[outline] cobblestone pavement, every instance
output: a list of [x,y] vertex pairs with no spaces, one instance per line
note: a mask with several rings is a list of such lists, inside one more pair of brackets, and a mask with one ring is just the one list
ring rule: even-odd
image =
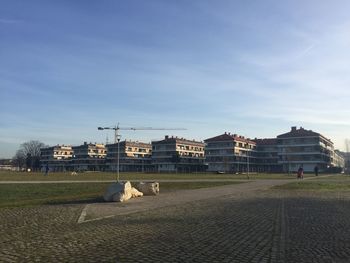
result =
[[350,262],[350,193],[322,194],[318,193],[286,192],[269,190],[256,192],[241,196],[227,196],[214,199],[203,200],[126,215],[122,215],[106,219],[76,224],[84,205],[57,205],[4,210],[0,210],[0,262],[7,262]]
[[245,196],[249,193],[255,191],[268,189],[272,187],[290,182],[294,182],[296,180],[258,180],[254,181],[247,181],[243,184],[230,184],[222,186],[189,190],[173,191],[165,193],[162,193],[158,196],[145,196],[141,198],[134,198],[125,203],[115,203],[111,202],[105,203],[94,203],[86,205],[78,221],[80,223],[94,220],[98,220],[118,215],[124,215],[137,212],[146,211],[152,209],[160,209],[163,207],[174,205],[181,205],[188,202],[212,199],[216,199],[223,196]]

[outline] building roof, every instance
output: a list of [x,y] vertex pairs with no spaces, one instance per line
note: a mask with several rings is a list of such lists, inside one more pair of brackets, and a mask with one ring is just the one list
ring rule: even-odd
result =
[[254,139],[255,142],[259,145],[277,145],[277,139],[275,138],[264,138],[262,139]]
[[236,135],[238,134],[233,134],[225,132],[224,134],[210,138],[209,138],[203,141],[207,142],[211,142],[224,141],[239,141],[248,143],[255,144],[255,141],[252,140],[248,138],[246,138],[242,136]]
[[172,137],[167,136],[166,135],[164,140],[156,141],[152,141],[152,144],[156,144],[171,143],[185,144],[197,146],[204,146],[204,143],[199,141],[184,139],[186,138],[181,138],[172,136]]
[[89,147],[96,148],[105,148],[105,145],[103,144],[93,143],[89,142],[91,143],[84,142],[84,144],[76,146],[72,146],[73,149],[82,148],[91,148]]
[[61,149],[72,149],[72,146],[70,145],[60,145],[58,144],[54,146],[49,146],[41,148],[39,149],[42,151],[46,150]]
[[[120,147],[140,147],[151,148],[151,144],[149,143],[142,142],[136,141],[131,141],[123,140],[125,141],[120,141],[119,144]],[[109,148],[113,147],[117,147],[118,143],[114,143],[112,144],[108,144],[107,147]]]
[[322,136],[322,135],[311,130],[307,130],[301,127],[298,129],[294,126],[295,127],[291,127],[291,131],[277,136],[277,138],[284,138],[301,137],[309,137]]

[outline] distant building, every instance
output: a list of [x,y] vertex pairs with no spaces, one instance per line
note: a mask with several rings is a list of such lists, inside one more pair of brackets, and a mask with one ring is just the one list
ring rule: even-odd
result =
[[311,130],[307,130],[301,127],[298,129],[292,126],[291,131],[277,136],[277,140],[279,160],[278,163],[282,165],[284,172],[295,171],[301,166],[302,166],[305,172],[313,172],[316,165],[321,172],[324,171],[335,165],[341,165],[340,156],[336,155],[336,163],[334,157],[334,146],[331,140],[318,133]]
[[[275,138],[251,139],[236,134],[226,133],[207,139],[203,142],[174,137],[165,136],[164,140],[154,141],[150,144],[136,141],[123,141],[109,145],[86,143],[80,146],[58,145],[41,149],[41,165],[44,171],[48,166],[51,171],[116,171],[118,167],[118,144],[119,146],[119,172],[176,172],[185,173],[209,171],[214,172],[240,173],[251,172],[296,172],[301,165],[305,172],[313,172],[317,165],[320,172],[331,172],[350,171],[350,153],[342,153],[334,149],[333,142],[319,133],[302,128],[292,127],[289,132],[279,135]],[[11,169],[7,166],[2,166],[1,169]]]
[[343,153],[338,150],[334,150],[333,159],[332,157],[331,167],[339,168],[340,170],[338,171],[344,171],[344,170],[346,166],[346,157]]
[[224,172],[237,173],[251,171],[257,171],[258,166],[256,152],[256,142],[248,138],[234,134],[224,132],[224,134],[214,137],[205,140],[205,152],[206,162],[208,165],[208,171],[216,172]]
[[84,142],[84,144],[79,146],[72,146],[73,154],[70,164],[71,170],[78,171],[101,171],[105,170],[106,148],[104,144],[95,144]]
[[350,174],[350,152],[340,152],[341,155],[344,159],[344,172],[348,174]]
[[201,172],[205,171],[205,167],[204,162],[205,159],[204,154],[204,143],[192,140],[189,140],[182,138],[165,136],[165,140],[155,141],[152,142],[152,163],[155,167],[156,171],[161,172]]
[[[136,141],[121,141],[119,144],[119,172],[149,172],[153,170],[151,159],[152,147],[150,143],[145,143]],[[118,143],[105,145],[107,149],[106,164],[106,169],[110,171],[117,171],[118,155]]]
[[66,145],[57,145],[55,146],[43,148],[41,150],[41,155],[40,159],[42,170],[43,168],[44,170],[47,165],[49,167],[50,171],[64,171],[69,170],[70,164],[71,159],[73,155],[73,151],[72,146]]
[[255,139],[256,145],[256,160],[258,172],[281,172],[282,170],[282,165],[278,163],[279,158],[278,154],[278,150],[277,139],[275,138],[267,138],[263,139]]
[[13,163],[12,159],[0,159],[0,170],[13,171],[19,171],[20,169],[20,168],[15,166],[14,161]]

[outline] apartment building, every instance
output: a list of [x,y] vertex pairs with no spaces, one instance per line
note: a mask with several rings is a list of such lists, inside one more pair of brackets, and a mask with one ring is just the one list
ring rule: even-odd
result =
[[260,172],[281,172],[282,170],[282,165],[278,163],[279,158],[278,153],[277,139],[275,138],[266,138],[262,139],[254,139],[255,142],[257,147],[256,148],[256,155],[257,171]]
[[334,150],[333,156],[331,164],[331,168],[333,167],[338,169],[339,172],[343,171],[346,166],[346,157],[342,152],[338,150]]
[[205,171],[205,167],[204,162],[205,159],[204,154],[204,149],[205,143],[193,140],[189,140],[182,138],[165,136],[165,140],[156,141],[152,141],[152,162],[154,166],[156,171],[161,172],[200,172]]
[[106,154],[107,150],[104,144],[90,143],[84,142],[84,144],[79,146],[72,146],[73,154],[70,164],[70,170],[77,171],[101,171],[105,170],[105,162]]
[[[151,162],[152,146],[150,143],[146,143],[135,141],[125,141],[127,140],[119,142],[119,172],[149,172],[153,170],[152,164]],[[107,149],[106,164],[106,169],[112,171],[116,171],[118,168],[118,143],[105,145]]]
[[206,162],[208,165],[208,171],[215,172],[228,172],[233,173],[248,172],[257,171],[258,167],[256,151],[257,146],[256,142],[248,138],[234,134],[229,133],[225,132],[224,134],[213,137],[205,140],[205,150]]
[[278,155],[279,157],[278,163],[281,164],[284,172],[296,171],[301,166],[307,172],[313,172],[316,165],[321,172],[326,170],[332,165],[334,156],[334,146],[331,140],[318,133],[311,130],[307,130],[301,127],[298,130],[296,126],[291,127],[291,131],[277,136]]
[[340,153],[344,160],[344,172],[348,174],[350,174],[350,152],[340,152]]
[[57,145],[55,146],[43,148],[41,150],[41,155],[40,160],[42,169],[49,167],[50,171],[64,171],[69,170],[70,165],[70,161],[73,155],[73,151],[72,146],[68,145]]
[[335,172],[344,170],[345,162],[345,155],[335,149],[332,141],[319,133],[302,128],[292,127],[289,132],[279,135],[275,138],[251,139],[236,134],[226,133],[205,140],[204,143],[182,138],[165,136],[164,140],[154,141],[150,144],[136,141],[122,141],[118,143],[105,145],[88,143],[78,146],[58,145],[41,149],[41,165],[44,170],[48,166],[51,171],[116,171],[118,167],[118,144],[119,146],[119,172],[181,172],[185,173],[206,171],[213,172],[241,173],[248,172],[294,172],[301,166],[308,172],[313,172],[315,167],[318,167],[320,172]]

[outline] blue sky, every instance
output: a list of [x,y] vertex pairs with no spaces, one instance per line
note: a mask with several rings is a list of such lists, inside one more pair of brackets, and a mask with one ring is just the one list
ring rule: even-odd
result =
[[220,134],[226,131],[250,137],[274,137],[289,130],[291,126],[301,126],[321,133],[332,140],[337,148],[344,149],[344,140],[350,137],[350,66],[350,28],[350,1],[297,1],[260,0],[242,1],[183,0],[171,1],[158,0],[102,1],[64,0],[56,1],[32,1],[0,0],[0,158],[12,157],[21,143],[30,140],[39,140],[49,145],[62,144],[78,145],[84,142],[105,142],[107,134],[111,142],[114,134],[97,130],[97,126],[112,126],[118,123],[123,127],[186,128],[186,131],[122,131],[122,139],[146,141],[161,139],[166,134],[201,140]]

